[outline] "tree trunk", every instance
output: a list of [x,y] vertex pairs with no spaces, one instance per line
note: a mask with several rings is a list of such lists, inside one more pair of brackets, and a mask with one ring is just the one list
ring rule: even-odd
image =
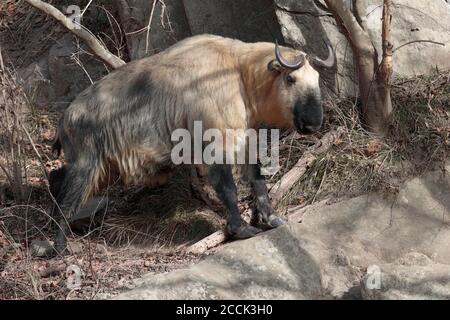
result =
[[378,62],[378,53],[371,40],[368,33],[365,16],[367,7],[367,1],[363,0],[353,0],[354,9],[352,10],[348,7],[345,0],[324,0],[327,6],[333,15],[339,27],[346,37],[352,47],[358,72],[358,77],[361,103],[362,119],[367,129],[374,132],[382,134],[385,131],[392,109],[390,86],[393,65],[392,56],[392,47],[390,35],[391,10],[392,0],[384,0],[383,13],[383,60],[380,66]]
[[377,89],[380,90],[382,95],[383,101],[382,100],[383,106],[382,115],[384,120],[384,124],[386,124],[392,112],[391,89],[391,83],[393,71],[393,47],[391,35],[390,31],[391,25],[392,16],[391,14],[392,0],[384,0],[383,11],[382,41],[383,53],[383,59],[381,65],[377,74],[377,83],[381,88]]
[[[383,58],[381,64],[378,66],[378,55],[376,49],[372,46],[370,54],[362,57],[358,58],[359,81],[362,103],[362,111],[365,124],[370,131],[381,133],[385,131],[392,110],[391,91],[391,81],[393,70],[393,65],[392,52],[393,46],[391,42],[390,28],[391,22],[391,10],[392,0],[384,0],[382,21],[382,42]],[[370,68],[365,67],[370,64]]]
[[378,55],[375,48],[372,46],[371,50],[356,57],[356,61],[358,73],[358,77],[361,102],[362,119],[365,126],[370,131],[381,134],[385,131],[388,120],[392,110],[392,106],[390,92],[390,85],[384,82],[383,67],[378,65]]

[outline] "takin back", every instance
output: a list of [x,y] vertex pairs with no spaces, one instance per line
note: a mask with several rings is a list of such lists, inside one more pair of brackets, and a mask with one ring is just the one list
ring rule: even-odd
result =
[[[112,72],[82,92],[65,111],[61,117],[54,149],[65,154],[67,165],[63,168],[51,173],[50,185],[57,202],[53,210],[53,216],[57,217],[58,227],[53,253],[64,253],[66,246],[67,220],[94,194],[116,179],[126,184],[143,184],[154,186],[163,183],[171,170],[171,151],[174,145],[170,134],[176,129],[183,128],[192,132],[194,121],[202,121],[203,130],[211,128],[220,130],[257,128],[263,124],[278,128],[294,127],[303,134],[315,132],[322,126],[323,116],[318,68],[335,66],[335,54],[329,45],[329,56],[326,60],[272,43],[246,43],[233,39],[210,35],[199,35],[179,42],[161,53],[128,63]],[[256,226],[250,226],[240,216],[237,201],[237,193],[230,164],[213,164],[208,166],[208,179],[227,211],[227,231],[230,236],[239,239],[252,237],[263,230],[277,227],[285,223],[276,214],[270,204],[266,184],[257,164],[246,166],[246,172],[256,198]],[[56,189],[55,177],[62,177]]]

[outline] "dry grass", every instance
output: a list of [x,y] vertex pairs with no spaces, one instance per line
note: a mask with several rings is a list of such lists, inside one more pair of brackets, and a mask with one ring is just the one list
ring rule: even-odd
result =
[[[0,294],[0,300],[7,299],[31,299],[35,300],[52,299],[98,299],[107,298],[136,286],[135,280],[147,272],[162,273],[176,269],[198,261],[200,257],[193,254],[188,254],[182,251],[170,250],[154,250],[138,248],[131,246],[122,247],[112,250],[107,246],[99,243],[95,243],[84,240],[74,242],[78,250],[64,259],[43,260],[30,256],[22,246],[4,236],[0,228],[0,245],[5,238],[6,245],[0,246]],[[65,284],[69,276],[66,272],[69,266],[77,266],[82,270],[81,289],[71,289]]]
[[394,94],[396,98],[394,102],[396,110],[390,128],[389,141],[402,156],[413,164],[415,170],[421,172],[448,158],[450,143],[449,139],[450,131],[450,72],[446,72],[429,77],[419,77],[412,79],[407,79],[398,81],[394,88]]
[[13,75],[9,69],[5,68],[0,54],[0,81],[1,101],[0,116],[2,120],[0,124],[0,170],[2,170],[10,186],[15,200],[19,202],[24,202],[26,195],[26,188],[27,168],[25,164],[27,160],[26,151],[24,145],[25,135],[22,126],[24,118],[23,111],[26,101],[25,99],[17,99],[16,97],[21,94],[20,88],[17,84]]
[[[392,197],[404,181],[425,171],[439,168],[449,158],[450,152],[450,71],[429,76],[416,77],[411,79],[400,79],[395,82],[393,89],[394,112],[386,137],[380,137],[365,131],[360,124],[357,104],[351,100],[342,100],[327,104],[327,119],[325,131],[337,125],[346,128],[346,133],[327,154],[322,155],[311,166],[296,186],[284,197],[279,209],[284,210],[287,206],[300,205],[307,205],[326,198],[337,199],[356,196],[376,191]],[[283,152],[284,168],[285,172],[294,164],[307,147],[304,140],[288,137]]]
[[205,207],[204,203],[194,197],[189,180],[189,171],[181,167],[167,186],[152,190],[144,188],[137,193],[130,190],[127,197],[120,188],[114,191],[113,207],[111,207],[100,228],[100,234],[110,245],[139,244],[155,247],[171,247],[189,244],[206,236],[220,228],[222,221],[214,212]]

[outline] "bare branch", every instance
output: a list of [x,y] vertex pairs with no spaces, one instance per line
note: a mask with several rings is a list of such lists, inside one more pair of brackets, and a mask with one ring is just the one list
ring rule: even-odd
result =
[[22,123],[22,128],[26,135],[33,149],[37,156],[41,166],[43,173],[45,176],[47,180],[49,180],[48,173],[44,164],[42,158],[35,145],[32,139],[30,134],[23,124]]
[[12,187],[14,184],[14,180],[8,172],[7,168],[5,166],[4,167],[0,161],[0,169],[2,169],[2,170],[6,176],[6,177]]
[[210,235],[187,248],[187,252],[192,253],[198,254],[202,254],[206,252],[206,251],[219,245],[227,240],[227,237],[224,231],[220,230]]
[[89,0],[89,2],[83,10],[80,15],[81,16],[85,15],[84,14],[87,10],[91,4],[93,0]]
[[[223,243],[229,238],[224,230],[219,230],[208,236],[199,241],[187,248],[187,252],[192,253],[199,254],[203,254],[208,250],[218,246]],[[250,224],[251,218],[254,213],[252,209],[248,209],[240,216],[248,223]]]
[[390,87],[391,80],[393,71],[393,61],[392,57],[393,53],[393,46],[391,38],[391,26],[392,14],[391,16],[392,0],[384,0],[383,6],[382,21],[382,43],[383,57],[380,70],[381,72],[382,82],[386,87]]
[[121,59],[107,50],[94,36],[87,31],[81,28],[81,26],[74,23],[69,19],[60,11],[53,6],[47,3],[40,0],[24,0],[29,4],[51,16],[57,20],[65,27],[74,34],[85,42],[97,57],[107,64],[114,68],[118,68],[126,63]]
[[152,9],[151,10],[147,27],[146,40],[146,44],[145,51],[146,55],[148,52],[149,44],[149,40],[151,25],[153,20],[153,16],[155,11],[156,3],[157,5],[157,0],[154,0],[152,5]]
[[413,40],[415,41],[410,41],[394,49],[393,52],[394,53],[400,49],[408,45],[416,43],[429,43],[442,46],[445,46],[445,43],[438,42],[431,40]]

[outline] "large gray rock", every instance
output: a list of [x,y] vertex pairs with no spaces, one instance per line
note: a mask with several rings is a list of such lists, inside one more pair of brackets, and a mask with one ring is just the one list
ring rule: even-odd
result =
[[193,35],[207,33],[236,38],[245,41],[253,42],[260,41],[268,41],[272,42],[276,39],[281,40],[282,37],[278,23],[276,19],[272,0],[260,0],[256,1],[240,0],[183,0],[189,24]]
[[[411,44],[402,48],[394,54],[394,75],[398,77],[412,76],[431,73],[437,68],[442,69],[450,69],[450,11],[450,6],[446,1],[440,0],[425,1],[419,0],[399,0],[395,2],[392,24],[392,34],[394,47],[398,47],[410,41],[421,40],[430,40],[445,43],[445,47],[422,42]],[[353,57],[351,48],[343,35],[339,32],[333,17],[326,12],[319,9],[313,4],[314,0],[275,0],[277,8],[276,12],[285,41],[293,46],[308,52],[314,52],[320,55],[326,55],[326,48],[322,40],[330,42],[336,49],[338,60],[337,76],[335,80],[328,80],[337,88],[337,92],[346,95],[357,95],[356,81],[357,75],[353,65]],[[372,41],[377,48],[381,51],[381,28],[382,0],[368,0],[369,5],[367,9],[367,23]]]
[[50,89],[51,85],[49,73],[48,68],[48,60],[46,56],[38,61],[33,63],[26,67],[18,71],[18,75],[23,83],[23,88],[29,100],[35,107],[40,108],[47,107],[50,102]]
[[89,52],[84,44],[78,42],[74,36],[70,34],[66,35],[56,41],[56,43],[50,49],[48,55],[48,72],[51,86],[49,92],[51,106],[55,108],[65,108],[74,100],[79,93],[94,82],[98,80],[108,73],[108,69],[100,61],[95,59],[89,55],[81,53],[83,50]]
[[[126,36],[130,60],[133,60],[154,54],[163,50],[174,44],[180,40],[191,35],[191,31],[187,22],[186,15],[182,1],[178,0],[153,1],[145,0],[115,0],[119,10],[120,19]],[[151,17],[150,29],[147,33],[147,27]]]
[[68,106],[76,96],[93,82],[101,78],[108,73],[107,68],[99,61],[88,54],[82,52],[87,50],[86,46],[77,42],[75,37],[71,34],[67,34],[55,41],[55,44],[44,54],[40,60],[22,69],[18,72],[27,95],[32,104],[36,107],[48,107],[56,109],[62,109]]
[[[441,172],[429,173],[421,178],[417,178],[407,182],[393,199],[386,199],[377,195],[363,196],[328,206],[319,206],[308,211],[303,218],[302,227],[309,230],[314,230],[315,236],[333,250],[341,249],[355,256],[362,254],[362,259],[374,263],[381,261],[391,262],[412,251],[423,253],[439,263],[450,264],[450,229],[448,225],[450,218],[450,166],[445,173]],[[359,251],[355,244],[362,246],[363,250],[373,255],[374,260],[366,260],[369,256]]]
[[[305,212],[301,225],[295,219],[287,225],[248,240],[229,243],[200,263],[189,268],[165,274],[145,276],[137,289],[118,295],[118,299],[308,299],[331,298],[361,298],[361,281],[370,266],[389,271],[384,266],[403,257],[412,251],[430,257],[439,268],[440,276],[450,265],[450,230],[448,226],[450,202],[450,166],[446,173],[440,172],[431,173],[406,183],[395,200],[387,200],[375,195],[360,197],[332,205],[319,205]],[[437,284],[418,290],[407,285],[401,286],[405,296],[410,293],[427,297],[444,296],[450,290],[449,283],[431,277],[438,273],[424,273],[414,279],[424,281],[433,280]],[[402,267],[391,273],[393,279],[401,279],[409,266],[404,262]],[[398,287],[396,280],[390,280],[381,284],[380,289],[386,292],[392,286],[393,290]],[[377,292],[363,293],[365,298],[376,296]],[[411,259],[403,261],[415,261],[418,265],[422,259]],[[410,266],[413,272],[416,266]]]
[[219,253],[209,257],[202,262],[188,269],[175,271],[168,274],[150,275],[142,279],[141,287],[119,296],[118,299],[298,299],[322,296],[320,268],[315,260],[304,250],[302,245],[287,227],[283,232],[273,232],[244,242],[231,244],[222,249]]
[[[419,0],[402,0],[395,1],[392,24],[392,34],[394,46],[398,47],[411,41],[429,40],[444,43],[445,47],[433,44],[422,42],[415,43],[405,46],[395,53],[395,58],[394,71],[397,76],[414,76],[424,74],[428,74],[436,70],[436,68],[445,70],[450,69],[450,59],[448,59],[450,52],[450,5],[446,2],[442,0],[421,1]],[[371,0],[367,12],[367,21],[372,40],[381,53],[381,27],[382,7],[379,6],[383,1]]]
[[434,262],[426,256],[418,253],[411,253],[393,263],[380,266],[379,273],[379,287],[375,288],[369,284],[375,283],[369,278],[375,276],[372,274],[365,277],[362,282],[362,298],[369,300],[424,300],[433,299],[446,300],[450,299],[450,265],[439,264]]

